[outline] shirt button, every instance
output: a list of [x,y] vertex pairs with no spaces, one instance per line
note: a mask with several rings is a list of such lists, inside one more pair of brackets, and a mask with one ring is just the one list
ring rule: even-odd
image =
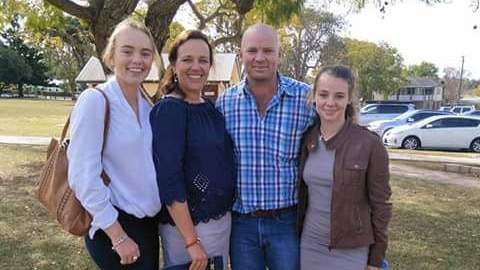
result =
[[360,168],[359,167],[358,164],[355,164],[354,167],[356,169]]

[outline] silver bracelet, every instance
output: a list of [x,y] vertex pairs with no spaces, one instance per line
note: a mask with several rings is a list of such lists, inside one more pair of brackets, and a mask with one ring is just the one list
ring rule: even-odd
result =
[[115,251],[117,247],[128,239],[128,235],[125,233],[123,233],[112,245],[112,250],[114,250]]

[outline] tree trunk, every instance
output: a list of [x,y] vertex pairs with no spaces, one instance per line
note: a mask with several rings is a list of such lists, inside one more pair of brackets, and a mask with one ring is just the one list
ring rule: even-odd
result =
[[[173,19],[179,7],[188,0],[167,0],[165,1],[156,1],[151,4],[148,9],[145,20],[145,24],[150,30],[155,41],[155,44],[160,54],[162,52],[162,48],[169,37],[169,26]],[[163,76],[164,71],[162,68],[159,72],[159,79]]]
[[24,97],[23,88],[23,83],[18,83],[17,86],[18,93],[18,97],[22,98]]

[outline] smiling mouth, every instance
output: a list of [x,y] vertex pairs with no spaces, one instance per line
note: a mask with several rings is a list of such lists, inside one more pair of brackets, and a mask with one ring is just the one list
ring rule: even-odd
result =
[[131,72],[140,73],[144,71],[144,69],[142,68],[127,68],[127,70]]

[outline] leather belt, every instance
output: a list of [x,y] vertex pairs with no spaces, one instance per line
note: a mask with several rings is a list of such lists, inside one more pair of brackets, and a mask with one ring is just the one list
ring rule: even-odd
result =
[[279,215],[280,214],[292,211],[294,211],[297,209],[297,205],[296,205],[289,207],[285,208],[269,210],[257,210],[249,213],[249,215],[256,217],[263,218],[271,218]]

